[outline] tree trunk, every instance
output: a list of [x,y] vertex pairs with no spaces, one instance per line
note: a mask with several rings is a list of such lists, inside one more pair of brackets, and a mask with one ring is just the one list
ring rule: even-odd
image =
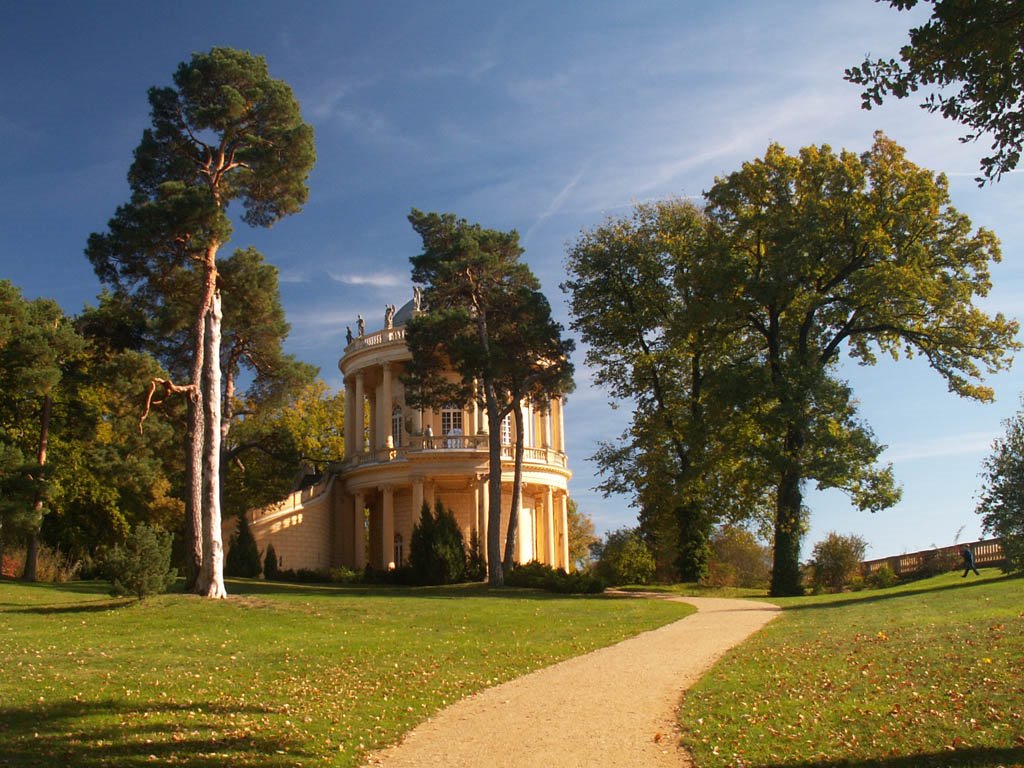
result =
[[786,448],[788,464],[781,472],[777,493],[773,556],[773,566],[770,595],[775,596],[790,596],[803,594],[800,573],[799,562],[802,533],[802,479],[798,454],[803,444],[803,431],[791,425],[787,431]]
[[193,357],[191,373],[193,389],[189,399],[189,426],[186,465],[186,524],[185,529],[186,591],[204,594],[203,574],[204,552],[204,450],[206,426],[203,380],[206,366],[205,361],[208,316],[216,289],[217,274],[215,261],[219,243],[213,241],[208,245],[204,267],[204,279],[203,294],[197,308],[197,313],[193,328]]
[[27,538],[26,545],[26,555],[23,574],[23,580],[31,582],[37,581],[38,552],[38,532],[43,512],[44,494],[43,490],[44,470],[47,458],[48,438],[52,407],[52,397],[47,393],[43,398],[40,416],[40,433],[37,460],[39,474],[33,507],[35,522],[33,523],[34,529]]
[[489,431],[488,440],[488,463],[489,467],[488,490],[488,527],[486,547],[487,551],[488,585],[494,587],[504,586],[504,575],[501,558],[501,418],[493,382],[485,380],[484,384],[485,400]]
[[517,401],[513,406],[515,428],[514,471],[509,521],[506,539],[503,565],[506,572],[510,572],[515,564],[515,544],[518,533],[521,498],[522,467],[524,450],[523,417],[521,401]]
[[207,329],[203,384],[202,388],[205,412],[205,433],[204,460],[205,466],[204,481],[203,538],[203,565],[199,588],[200,594],[214,598],[223,598],[227,596],[223,578],[223,565],[224,557],[221,524],[220,489],[221,425],[221,379],[220,354],[222,313],[220,291],[215,290],[211,299]]

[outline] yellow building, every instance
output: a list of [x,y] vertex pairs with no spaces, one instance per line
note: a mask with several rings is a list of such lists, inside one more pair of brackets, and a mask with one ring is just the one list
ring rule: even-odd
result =
[[[389,569],[406,564],[412,530],[425,501],[433,508],[436,499],[454,512],[468,543],[476,532],[485,551],[488,521],[488,438],[485,412],[477,406],[419,410],[407,406],[401,377],[411,356],[405,342],[405,324],[417,311],[418,297],[396,312],[393,306],[385,309],[383,329],[368,333],[360,316],[355,337],[351,332],[339,364],[345,387],[345,457],[316,485],[296,492],[279,504],[249,513],[251,530],[262,553],[272,542],[281,568],[324,570],[334,567]],[[568,570],[567,484],[571,475],[566,460],[562,401],[556,398],[545,411],[524,406],[524,459],[516,554],[516,562],[537,561]],[[502,428],[502,484],[501,537],[503,549],[509,519],[513,473],[514,423],[507,418]]]

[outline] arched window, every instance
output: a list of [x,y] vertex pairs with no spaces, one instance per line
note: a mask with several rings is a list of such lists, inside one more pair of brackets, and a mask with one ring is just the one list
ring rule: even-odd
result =
[[392,415],[392,429],[393,443],[394,447],[401,447],[403,444],[403,415],[401,406],[396,405],[393,410]]
[[506,414],[501,423],[501,444],[507,446],[512,444],[512,414]]

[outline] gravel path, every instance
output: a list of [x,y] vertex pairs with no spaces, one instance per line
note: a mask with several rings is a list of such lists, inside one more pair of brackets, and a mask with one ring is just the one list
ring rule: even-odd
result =
[[463,699],[408,733],[400,744],[371,756],[367,765],[390,768],[450,766],[454,768],[560,768],[604,766],[648,768],[691,765],[679,746],[676,712],[682,692],[695,682],[721,655],[769,622],[780,610],[766,603],[724,599],[671,598],[696,605],[699,612],[671,624],[585,655],[573,658]]

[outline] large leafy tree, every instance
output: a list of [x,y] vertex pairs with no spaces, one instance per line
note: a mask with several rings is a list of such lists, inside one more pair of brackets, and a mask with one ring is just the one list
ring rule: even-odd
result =
[[[414,209],[408,219],[423,241],[423,253],[411,258],[414,282],[425,286],[423,297],[428,311],[412,319],[407,326],[407,342],[413,357],[405,376],[411,402],[431,406],[482,400],[488,422],[489,514],[487,549],[489,583],[496,586],[503,584],[500,520],[501,512],[501,422],[506,415],[516,413],[523,399],[543,400],[545,396],[563,391],[572,377],[567,356],[570,346],[556,336],[560,328],[550,320],[549,306],[538,299],[539,281],[522,261],[518,233],[486,229],[449,214],[424,213]],[[507,538],[514,542],[514,506]],[[522,414],[518,412],[518,433],[522,435]]]
[[[862,64],[846,70],[844,79],[864,87],[862,105],[866,110],[883,103],[886,97],[907,98],[919,90],[930,90],[921,105],[925,109],[961,123],[969,129],[960,141],[971,142],[986,135],[992,138],[992,154],[982,159],[980,183],[997,180],[1018,165],[1024,140],[1024,4],[1017,0],[924,0],[933,6],[928,22],[910,30],[908,43],[900,49],[899,59],[865,59]],[[889,5],[901,12],[918,6],[918,0],[889,0]]]
[[[639,512],[642,532],[657,557],[661,574],[697,581],[706,569],[708,540],[714,520],[732,510],[749,510],[760,497],[750,480],[756,454],[748,449],[746,463],[730,458],[752,442],[756,433],[742,425],[749,423],[749,411],[729,408],[740,394],[728,388],[744,386],[744,377],[721,375],[740,362],[747,345],[737,333],[738,322],[719,297],[729,277],[728,261],[720,243],[711,238],[711,224],[693,203],[673,200],[638,206],[630,216],[612,220],[582,236],[567,254],[568,279],[562,288],[569,292],[574,326],[588,346],[587,361],[596,368],[596,380],[616,400],[633,402],[632,425],[617,443],[604,443],[595,457],[603,476],[602,491],[630,493]],[[716,390],[728,392],[728,399],[715,394]]]
[[972,303],[990,290],[989,264],[1001,258],[995,235],[983,229],[973,231],[969,219],[950,205],[947,179],[911,164],[900,147],[879,133],[871,149],[860,155],[811,146],[795,157],[773,144],[765,155],[717,182],[707,194],[707,215],[720,230],[735,270],[728,299],[744,322],[741,334],[760,348],[755,366],[747,375],[763,393],[763,430],[776,491],[772,594],[790,594],[800,591],[798,564],[804,482],[846,490],[859,508],[876,510],[895,502],[890,468],[873,468],[880,449],[867,427],[857,420],[850,389],[834,377],[834,368],[844,350],[861,364],[873,364],[877,354],[923,356],[956,394],[987,402],[993,392],[979,383],[983,373],[1008,366],[1018,325],[999,315],[989,316]]
[[[898,498],[890,468],[876,465],[882,448],[857,416],[851,389],[837,377],[836,367],[843,351],[862,364],[874,364],[877,354],[923,356],[956,394],[984,401],[993,393],[979,383],[984,373],[1008,366],[1017,326],[1000,315],[988,316],[973,304],[990,289],[989,264],[1000,256],[996,237],[984,229],[973,231],[969,220],[950,205],[947,180],[911,164],[897,145],[879,133],[868,153],[834,152],[827,147],[806,147],[795,158],[774,144],[765,155],[715,183],[706,196],[701,226],[678,234],[696,247],[683,281],[700,287],[699,293],[668,303],[691,307],[668,323],[651,326],[637,321],[651,304],[607,299],[601,323],[635,324],[630,344],[623,335],[606,346],[608,375],[620,346],[622,359],[641,372],[669,345],[665,339],[705,331],[705,346],[683,345],[681,362],[663,364],[656,379],[615,379],[622,392],[637,397],[640,428],[658,411],[647,403],[674,398],[692,408],[696,397],[686,364],[700,350],[706,385],[704,407],[690,422],[704,442],[684,454],[696,476],[689,487],[702,493],[730,487],[721,479],[740,478],[751,502],[768,498],[774,503],[772,592],[778,595],[800,592],[798,560],[804,521],[803,493],[806,482],[846,491],[857,506],[868,511],[886,508]],[[609,229],[604,245],[581,241],[601,252],[621,251],[623,263],[647,264],[648,235],[636,239],[629,228],[618,234]],[[599,342],[599,300],[578,316]],[[662,274],[651,283],[679,283]],[[657,426],[667,441],[674,434]]]
[[991,455],[984,462],[982,475],[984,484],[976,512],[981,515],[986,532],[996,535],[1001,540],[1008,563],[1008,570],[1024,570],[1024,412],[1019,412],[1005,422],[1005,434],[994,442]]
[[106,233],[91,236],[87,252],[101,280],[136,295],[153,317],[169,319],[180,315],[180,306],[186,307],[191,318],[189,347],[191,352],[187,383],[157,382],[163,394],[185,393],[189,400],[187,487],[188,582],[201,594],[223,597],[223,548],[220,540],[221,340],[222,314],[217,256],[232,231],[226,209],[235,200],[243,206],[242,220],[251,226],[268,226],[301,208],[307,197],[306,181],[315,159],[312,130],[303,120],[288,84],[270,77],[264,58],[228,48],[215,48],[178,66],[172,87],[149,89],[152,127],[145,131],[128,175],[132,201],[118,209]]

